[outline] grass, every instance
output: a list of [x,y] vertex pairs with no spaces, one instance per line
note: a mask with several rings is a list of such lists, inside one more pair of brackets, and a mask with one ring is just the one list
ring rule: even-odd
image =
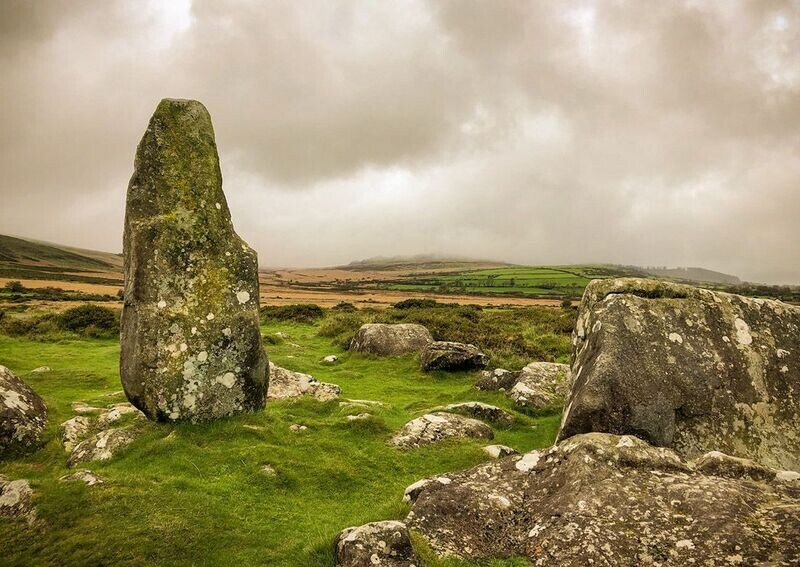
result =
[[[470,467],[488,459],[477,440],[452,441],[410,451],[391,448],[385,441],[407,421],[436,406],[459,401],[480,400],[515,411],[503,393],[474,390],[475,373],[420,373],[416,356],[382,359],[348,353],[319,334],[319,323],[270,322],[261,328],[264,336],[288,335],[266,348],[274,363],[341,385],[344,398],[379,400],[386,405],[371,409],[374,418],[349,423],[344,415],[366,410],[343,410],[336,401],[323,403],[308,399],[269,403],[267,410],[201,425],[144,423],[142,436],[114,459],[87,465],[106,482],[95,488],[56,480],[66,472],[66,455],[59,440],[58,424],[73,416],[71,402],[79,400],[104,405],[123,400],[118,376],[118,343],[112,339],[64,338],[50,341],[0,335],[0,363],[8,366],[44,397],[50,412],[45,446],[30,456],[0,463],[0,474],[32,481],[40,526],[32,529],[17,520],[0,519],[0,563],[7,565],[82,565],[89,564],[334,566],[331,539],[342,528],[376,520],[404,518],[409,509],[402,502],[403,488],[421,478]],[[558,415],[530,416],[518,413],[518,423],[509,430],[495,428],[495,441],[525,451],[552,444],[558,425]],[[426,567],[460,567],[473,564],[435,559],[420,546]],[[333,366],[319,362],[328,353],[341,357]],[[288,427],[296,422],[308,426],[307,432],[293,433]],[[33,367],[51,366],[51,373],[29,374]],[[269,463],[278,473],[267,477],[260,468]],[[485,565],[523,565],[519,561],[493,561]]]

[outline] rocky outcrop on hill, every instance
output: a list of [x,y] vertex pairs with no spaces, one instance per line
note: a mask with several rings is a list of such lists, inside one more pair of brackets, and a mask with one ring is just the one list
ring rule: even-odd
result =
[[47,409],[43,400],[33,390],[6,367],[0,365],[0,458],[12,455],[28,452],[36,448],[41,442],[47,420]]
[[519,555],[538,565],[651,565],[791,563],[800,561],[800,548],[796,544],[800,531],[800,482],[789,478],[793,475],[775,471],[758,479],[733,467],[695,468],[672,450],[652,446],[632,436],[592,433],[575,436],[549,449],[493,461],[459,473],[448,473],[448,483],[427,482],[415,493],[406,523],[426,540],[435,552],[473,559]]
[[261,344],[258,309],[259,292],[256,253],[235,233],[225,198],[211,119],[205,107],[197,101],[165,99],[160,102],[138,147],[134,171],[128,190],[124,236],[125,289],[122,322],[120,370],[126,397],[150,418],[163,421],[203,421],[264,407],[267,389],[267,359]]
[[91,427],[91,419],[85,416],[80,415],[72,418],[66,421],[61,424],[62,430],[62,442],[66,451],[71,451],[82,438],[87,435]]
[[508,391],[508,395],[518,406],[539,409],[563,406],[565,400],[569,395],[571,384],[571,373],[568,365],[548,362],[532,362],[522,369],[515,383]]
[[412,546],[408,529],[404,523],[396,521],[381,521],[369,523],[358,527],[348,528],[339,533],[334,540],[334,553],[338,564],[342,567],[365,567],[369,566],[388,567],[416,567],[418,561]]
[[337,385],[318,381],[310,375],[285,369],[270,362],[270,384],[268,395],[268,399],[280,400],[298,397],[305,395],[310,395],[321,401],[328,401],[338,398],[341,390]]
[[403,447],[414,447],[434,443],[447,438],[458,437],[464,437],[488,439],[493,439],[494,435],[492,429],[484,423],[478,420],[447,412],[434,412],[409,421],[389,442],[393,445]]
[[653,280],[623,279],[619,280],[595,280],[588,285],[582,302],[574,335],[574,385],[563,419],[559,440],[588,431],[633,434],[658,446],[670,447],[691,458],[713,450],[756,461],[762,465],[793,469],[800,469],[800,308],[776,301],[750,298]]
[[425,346],[421,353],[421,367],[423,371],[439,370],[452,371],[483,369],[488,363],[489,357],[483,353],[475,345],[446,341],[436,341]]
[[429,343],[433,341],[431,334],[424,326],[416,324],[384,324],[372,323],[362,325],[352,340],[350,346],[350,350],[378,356],[396,356],[418,352]]

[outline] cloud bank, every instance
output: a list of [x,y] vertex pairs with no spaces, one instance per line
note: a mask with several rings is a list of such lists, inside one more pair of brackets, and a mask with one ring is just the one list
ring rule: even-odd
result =
[[754,281],[800,284],[800,2],[492,1],[391,2],[121,1],[71,2],[10,0],[0,4],[0,114],[0,232],[107,250],[120,251],[125,194],[135,148],[160,97],[195,98],[204,102],[214,118],[226,191],[238,232],[258,250],[262,266],[334,265],[373,255],[444,253],[525,263],[609,262],[651,265],[697,265],[728,271]]

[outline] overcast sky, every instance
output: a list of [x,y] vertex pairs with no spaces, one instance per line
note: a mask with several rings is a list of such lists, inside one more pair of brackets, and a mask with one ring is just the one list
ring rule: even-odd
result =
[[238,232],[258,250],[261,266],[328,266],[376,255],[434,253],[460,255],[529,264],[595,262],[709,267],[756,281],[800,284],[800,1],[621,2],[383,1],[268,2],[239,0],[91,1],[1,0],[0,11],[0,232],[112,251],[121,251],[125,195],[137,144],[158,101],[163,97],[195,98],[206,104],[214,120],[226,193]]

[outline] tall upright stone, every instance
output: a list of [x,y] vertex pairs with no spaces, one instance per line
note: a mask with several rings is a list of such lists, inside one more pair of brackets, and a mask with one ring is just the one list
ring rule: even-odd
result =
[[127,398],[151,419],[163,421],[203,421],[264,407],[268,383],[268,365],[259,334],[257,254],[235,233],[223,191],[218,155],[210,115],[200,101],[165,99],[160,102],[137,149],[134,170],[128,189],[124,236],[125,293],[122,319],[120,373]]

